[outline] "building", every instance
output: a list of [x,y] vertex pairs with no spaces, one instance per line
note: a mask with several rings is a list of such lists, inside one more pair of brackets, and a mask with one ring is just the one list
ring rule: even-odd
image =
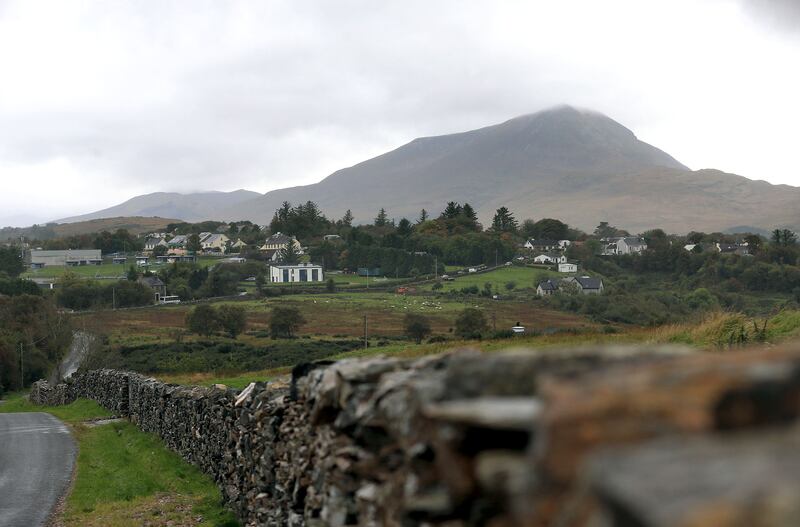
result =
[[274,283],[289,283],[320,282],[324,281],[322,266],[308,263],[291,265],[270,265],[270,281]]
[[562,280],[562,284],[575,284],[579,293],[586,295],[597,295],[602,294],[604,287],[602,279],[586,276],[580,277],[569,277]]
[[141,267],[149,265],[149,258],[146,256],[137,256],[136,259],[136,265]]
[[154,294],[154,303],[159,303],[163,298],[167,296],[166,288],[166,284],[162,281],[156,276],[145,276],[138,279],[138,283],[146,286],[152,290]]
[[560,242],[556,240],[542,239],[531,239],[526,241],[524,248],[536,251],[548,251],[559,250],[563,248]]
[[615,238],[609,238],[602,240],[605,243],[602,255],[616,255],[639,254],[647,249],[647,245],[644,239],[637,237],[619,237]]
[[227,247],[230,240],[225,234],[210,234],[202,238],[201,239],[201,247],[204,252],[216,252],[223,253],[227,252]]
[[163,237],[150,237],[145,240],[144,250],[148,251],[152,251],[156,249],[156,247],[163,247],[168,248],[168,244]]
[[169,240],[168,245],[170,249],[185,249],[189,239],[189,235],[177,235]]
[[557,264],[566,263],[567,259],[565,255],[561,254],[554,254],[541,254],[537,256],[533,259],[533,262],[539,264]]
[[558,282],[551,279],[549,279],[539,283],[537,287],[537,294],[540,296],[549,296],[557,293],[559,289],[559,285]]
[[558,272],[563,273],[576,273],[578,269],[577,264],[571,263],[559,263],[558,266]]
[[247,248],[247,244],[239,238],[236,242],[231,245],[231,248],[241,252],[242,250]]
[[358,276],[367,277],[378,277],[383,275],[382,269],[378,267],[374,268],[360,267],[357,271]]
[[298,254],[302,254],[302,248],[298,240],[293,236],[288,236],[279,232],[272,235],[265,240],[265,244],[259,249],[262,251],[271,251],[269,250],[279,251],[286,248],[290,243],[294,245],[295,250]]
[[89,250],[31,250],[29,256],[29,261],[31,269],[39,269],[44,267],[63,266],[102,265],[102,259],[101,250],[91,249]]

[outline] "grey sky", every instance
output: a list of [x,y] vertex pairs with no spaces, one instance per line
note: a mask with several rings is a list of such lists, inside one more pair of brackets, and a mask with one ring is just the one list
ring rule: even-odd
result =
[[605,112],[694,169],[712,167],[776,183],[800,184],[795,125],[800,119],[800,73],[795,65],[800,52],[800,11],[792,0],[657,0],[477,1],[245,1],[53,2],[0,0],[0,224],[24,224],[99,209],[145,192],[249,189],[259,191],[314,182],[333,172],[421,136],[468,130],[564,102]]

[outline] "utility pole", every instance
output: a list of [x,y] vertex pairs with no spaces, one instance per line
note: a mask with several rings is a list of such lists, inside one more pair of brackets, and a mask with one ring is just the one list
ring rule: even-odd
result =
[[364,316],[364,349],[366,350],[368,347],[368,319],[366,313]]
[[495,253],[496,259],[495,257],[496,262],[495,263],[495,267],[498,267],[499,263],[498,256],[498,250],[496,247]]
[[435,281],[438,281],[438,256],[439,255],[435,256],[435,264],[434,268],[435,274]]
[[112,310],[114,310],[116,309],[115,294],[115,286],[112,286]]

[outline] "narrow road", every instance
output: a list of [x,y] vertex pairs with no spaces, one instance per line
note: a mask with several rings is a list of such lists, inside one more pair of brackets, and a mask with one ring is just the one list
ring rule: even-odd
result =
[[44,525],[57,501],[67,489],[73,469],[77,450],[76,445],[68,429],[61,421],[46,413],[0,413],[0,527],[38,527]]
[[47,381],[52,385],[54,385],[69,377],[76,372],[87,353],[94,340],[94,335],[81,331],[74,331],[72,341],[68,352],[61,362],[58,368],[54,369]]

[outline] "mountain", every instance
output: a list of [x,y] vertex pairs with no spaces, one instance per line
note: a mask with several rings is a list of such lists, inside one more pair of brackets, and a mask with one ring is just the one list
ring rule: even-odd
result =
[[121,204],[95,212],[83,215],[57,220],[56,223],[72,223],[104,218],[125,217],[151,217],[174,218],[190,222],[195,222],[205,220],[220,219],[224,210],[234,209],[239,204],[263,196],[255,192],[244,190],[237,190],[232,192],[206,192],[186,194],[160,192],[135,197]]
[[178,222],[179,220],[166,218],[152,217],[115,217],[60,224],[50,223],[43,225],[35,225],[28,227],[8,227],[0,228],[0,242],[15,242],[22,238],[38,240],[47,240],[71,236],[97,233],[105,230],[111,232],[121,229],[126,229],[132,234],[137,235],[164,230],[169,224]]
[[225,220],[245,218],[265,224],[284,200],[295,204],[313,199],[330,218],[340,217],[350,208],[358,222],[369,222],[383,206],[391,217],[416,219],[423,208],[437,215],[448,201],[470,202],[479,212],[480,220],[487,224],[498,206],[507,206],[518,219],[552,217],[589,231],[603,220],[636,233],[656,226],[677,233],[693,230],[718,231],[745,224],[763,228],[800,225],[800,188],[771,184],[713,170],[692,171],[665,152],[637,139],[633,132],[603,114],[562,106],[469,132],[416,139],[398,149],[334,173],[317,184],[276,190],[222,212]]

